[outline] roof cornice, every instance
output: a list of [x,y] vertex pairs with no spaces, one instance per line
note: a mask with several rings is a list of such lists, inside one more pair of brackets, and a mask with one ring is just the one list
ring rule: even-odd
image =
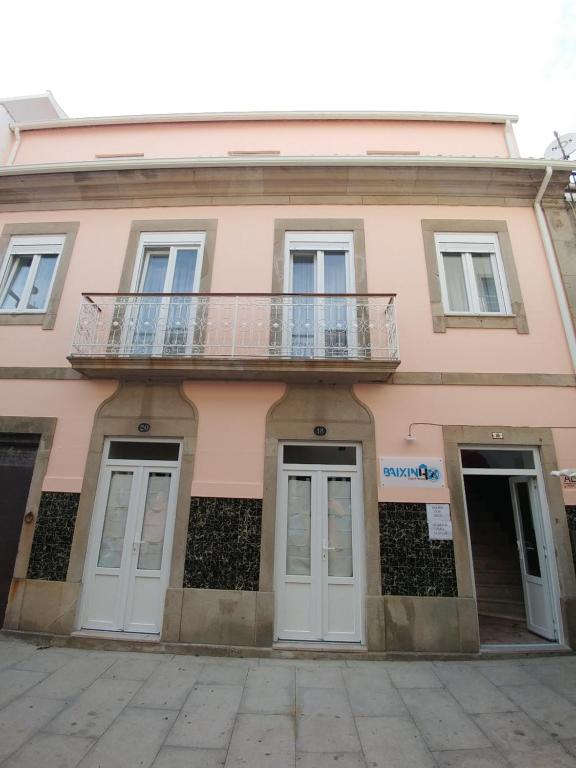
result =
[[521,158],[498,158],[435,156],[409,156],[405,155],[391,156],[269,156],[260,155],[256,156],[195,157],[173,158],[139,158],[87,161],[67,163],[48,163],[24,165],[0,166],[0,176],[15,176],[35,174],[66,173],[132,170],[147,170],[201,168],[265,167],[402,167],[479,168],[543,170],[550,166],[553,170],[570,171],[573,167],[573,161]]
[[508,122],[518,122],[518,115],[446,112],[390,111],[268,111],[263,112],[180,113],[73,118],[66,118],[52,121],[14,123],[12,127],[18,127],[20,131],[135,124],[194,122],[253,122],[276,121],[402,121],[491,123],[504,124]]

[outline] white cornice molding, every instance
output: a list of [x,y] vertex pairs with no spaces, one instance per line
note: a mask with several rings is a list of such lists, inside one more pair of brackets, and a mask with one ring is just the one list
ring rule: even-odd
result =
[[270,111],[266,112],[242,112],[154,114],[74,118],[67,118],[51,121],[14,123],[21,131],[132,124],[201,122],[324,121],[403,121],[495,123],[499,124],[514,123],[518,121],[518,115],[486,114],[476,113],[401,111],[396,112],[378,111]]
[[388,156],[383,157],[369,156],[243,156],[176,158],[145,158],[87,161],[68,163],[49,163],[25,165],[0,166],[0,176],[12,176],[40,174],[91,172],[109,171],[202,168],[266,167],[401,167],[414,168],[423,167],[482,168],[491,169],[544,170],[550,166],[553,170],[570,172],[573,168],[573,161],[558,160],[553,162],[545,159],[465,157],[441,156]]

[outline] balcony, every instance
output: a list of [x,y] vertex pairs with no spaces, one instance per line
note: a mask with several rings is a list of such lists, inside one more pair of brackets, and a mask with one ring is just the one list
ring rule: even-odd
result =
[[164,379],[173,378],[239,380],[264,380],[339,383],[366,381],[384,382],[400,364],[395,315],[395,296],[391,294],[156,294],[152,293],[112,294],[92,293],[83,296],[69,361],[74,369],[89,377],[135,379]]

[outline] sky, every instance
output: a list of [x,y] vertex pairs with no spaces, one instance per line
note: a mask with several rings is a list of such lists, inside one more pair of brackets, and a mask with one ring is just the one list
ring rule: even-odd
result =
[[477,2],[445,0],[346,0],[231,1],[227,0],[182,1],[84,0],[31,0],[4,4],[0,40],[0,97],[36,94],[49,89],[70,117],[179,112],[271,110],[324,110],[442,111],[517,114],[521,118],[515,129],[522,156],[541,157],[554,138],[553,131],[576,132],[576,0],[481,0]]

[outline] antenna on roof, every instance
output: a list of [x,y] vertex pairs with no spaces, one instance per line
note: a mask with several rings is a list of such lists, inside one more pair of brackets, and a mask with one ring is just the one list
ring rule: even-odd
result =
[[[567,133],[561,136],[554,130],[555,141],[549,144],[544,153],[544,158],[552,160],[569,160],[571,155],[576,154],[576,132]],[[565,193],[565,197],[576,216],[576,211],[574,207],[576,202],[575,196],[576,186],[576,172],[572,171],[568,186]]]

